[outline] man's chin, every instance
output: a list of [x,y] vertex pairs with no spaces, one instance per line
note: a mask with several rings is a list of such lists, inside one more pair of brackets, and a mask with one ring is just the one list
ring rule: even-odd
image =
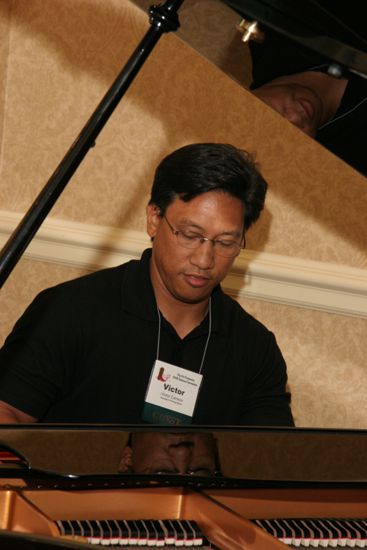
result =
[[175,298],[181,302],[183,303],[195,305],[193,304],[199,304],[208,300],[211,295],[212,291],[212,289],[209,290],[211,291],[202,292],[204,291],[198,292],[200,291],[194,292],[195,291],[188,293],[179,293],[175,294]]

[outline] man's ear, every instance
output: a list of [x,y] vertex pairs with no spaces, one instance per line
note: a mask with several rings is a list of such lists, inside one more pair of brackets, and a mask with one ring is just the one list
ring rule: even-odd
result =
[[132,472],[132,468],[133,462],[132,458],[133,452],[132,448],[129,446],[125,446],[125,447],[122,452],[121,459],[118,466],[118,472],[123,473]]
[[150,238],[154,238],[157,232],[157,230],[162,219],[161,212],[160,208],[153,204],[148,204],[146,211],[147,221],[147,232]]

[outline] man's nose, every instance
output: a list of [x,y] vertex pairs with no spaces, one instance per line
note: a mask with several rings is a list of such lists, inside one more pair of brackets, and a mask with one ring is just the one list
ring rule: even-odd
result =
[[208,240],[203,242],[195,249],[193,249],[191,256],[191,263],[196,266],[203,270],[211,268],[214,264],[214,258],[215,254],[214,247],[214,243]]

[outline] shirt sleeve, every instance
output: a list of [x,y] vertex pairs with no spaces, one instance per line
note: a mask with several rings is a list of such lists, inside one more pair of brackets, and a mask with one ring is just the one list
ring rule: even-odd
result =
[[41,292],[18,321],[0,351],[0,399],[26,413],[38,419],[42,418],[52,404],[58,401],[66,393],[69,386],[77,344],[77,336],[76,317],[71,300],[56,288]]
[[285,361],[276,342],[274,335],[270,332],[266,330],[261,337],[261,346],[257,346],[257,359],[246,384],[246,396],[244,402],[245,404],[241,414],[240,423],[244,425],[273,426],[294,426],[294,422],[290,406],[291,398],[290,394],[287,390],[287,373]]

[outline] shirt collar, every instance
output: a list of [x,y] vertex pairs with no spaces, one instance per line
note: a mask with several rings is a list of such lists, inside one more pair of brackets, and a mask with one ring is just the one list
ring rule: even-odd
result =
[[[158,320],[156,301],[150,277],[150,271],[149,266],[152,253],[152,249],[150,248],[143,251],[140,261],[134,260],[128,262],[126,270],[124,274],[121,287],[122,297],[122,305],[123,309],[131,314],[154,323]],[[222,315],[224,294],[219,284],[212,292],[212,332],[221,332],[226,330],[223,313]],[[207,326],[208,314],[199,327]]]

